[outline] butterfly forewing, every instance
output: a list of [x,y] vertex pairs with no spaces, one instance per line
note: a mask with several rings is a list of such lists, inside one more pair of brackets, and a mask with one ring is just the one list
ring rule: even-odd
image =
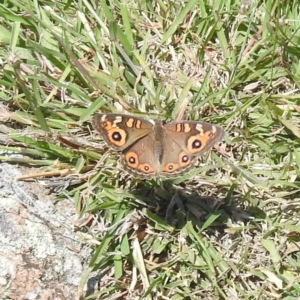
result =
[[200,155],[211,149],[217,142],[221,141],[225,134],[224,130],[220,127],[209,123],[193,121],[184,121],[180,122],[172,122],[165,125],[166,135],[176,142],[180,148],[184,149],[189,155],[195,156]]
[[150,122],[146,120],[126,115],[114,114],[96,114],[92,121],[93,127],[101,134],[103,138],[109,146],[116,150],[121,151],[127,148],[138,140],[148,135],[153,131],[154,125]]

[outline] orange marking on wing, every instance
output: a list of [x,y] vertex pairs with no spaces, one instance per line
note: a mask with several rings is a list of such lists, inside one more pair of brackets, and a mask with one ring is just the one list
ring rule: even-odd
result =
[[123,146],[126,142],[127,135],[125,131],[121,129],[117,128],[114,128],[110,127],[110,129],[107,129],[107,127],[105,127],[105,130],[108,130],[108,134],[107,136],[109,141],[116,146],[119,147]]
[[[187,142],[187,150],[191,153],[195,153],[201,151],[206,145],[208,141],[212,139],[212,138],[210,135],[211,131],[207,131],[202,135],[196,135],[189,138]],[[199,146],[197,147],[194,145],[192,145],[198,141],[199,142]]]
[[147,163],[143,163],[145,164],[140,164],[138,167],[138,169],[142,171],[144,173],[151,174],[149,173],[154,173],[155,171],[153,167]]
[[168,173],[172,173],[178,169],[180,167],[179,164],[171,163],[169,163],[163,167],[162,170],[164,172]]
[[179,163],[181,167],[184,167],[190,164],[191,162],[191,158],[186,154],[188,153],[182,152],[181,152],[179,156]]
[[136,169],[138,167],[139,163],[138,155],[134,152],[129,152],[124,155],[124,156],[127,166],[129,166],[131,168]]
[[133,118],[129,118],[126,123],[126,126],[130,128],[132,128],[134,125],[134,119]]
[[176,130],[177,132],[181,132],[182,131],[182,127],[180,123],[178,124],[176,124]]
[[129,152],[125,154],[124,157],[126,164],[129,168],[138,170],[146,174],[150,174],[155,172],[154,168],[149,164],[148,163],[140,164],[139,165],[139,160],[138,155],[134,152]]
[[184,123],[183,126],[183,131],[185,132],[189,132],[193,129],[191,127],[188,123]]
[[113,128],[112,123],[113,122],[108,121],[104,121],[101,123],[101,127],[108,131],[112,129]]
[[136,124],[135,127],[139,129],[140,127],[141,129],[142,121],[140,120],[136,120]]

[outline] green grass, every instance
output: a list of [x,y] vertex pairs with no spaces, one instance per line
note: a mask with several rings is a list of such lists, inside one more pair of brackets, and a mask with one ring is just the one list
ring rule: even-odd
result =
[[[75,179],[57,199],[71,198],[80,216],[93,214],[106,229],[98,232],[91,231],[90,227],[83,228],[99,242],[90,245],[93,251],[89,267],[83,275],[78,291],[86,299],[299,299],[300,243],[299,209],[300,205],[300,116],[300,63],[300,16],[299,1],[252,1],[249,8],[243,9],[241,1],[187,1],[183,2],[159,1],[102,1],[56,2],[20,0],[0,2],[1,76],[0,80],[1,118],[9,128],[10,143],[0,148],[23,154],[24,159],[1,156],[1,160],[40,166],[39,171],[58,172],[58,186],[71,171]],[[91,127],[91,118],[96,111],[109,112],[126,112],[147,118],[159,118],[169,121],[181,117],[193,120],[203,120],[222,126],[227,132],[223,146],[227,153],[226,157],[213,151],[204,157],[199,166],[185,176],[168,182],[144,181],[133,179],[123,172],[117,162],[118,154],[107,153],[107,149]],[[92,270],[110,277],[108,281],[100,281],[98,293],[85,295],[83,288]]]

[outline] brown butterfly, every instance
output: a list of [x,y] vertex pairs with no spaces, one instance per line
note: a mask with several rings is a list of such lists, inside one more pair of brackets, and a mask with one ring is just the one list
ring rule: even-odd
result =
[[164,177],[169,178],[179,177],[187,172],[193,167],[197,157],[213,147],[213,145],[221,140],[225,133],[221,127],[208,123],[196,121],[187,121],[173,122],[164,124],[160,121],[153,122],[140,118],[127,115],[117,114],[96,114],[92,122],[95,129],[99,131],[106,143],[114,149],[122,152],[121,162],[124,169],[135,177],[140,178]]

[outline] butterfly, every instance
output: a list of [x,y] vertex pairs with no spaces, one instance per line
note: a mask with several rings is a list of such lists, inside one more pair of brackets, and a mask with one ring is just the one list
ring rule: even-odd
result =
[[141,118],[128,115],[118,114],[96,114],[93,118],[92,123],[94,128],[100,133],[107,144],[113,149],[121,152],[121,163],[124,169],[136,178],[149,179],[153,177],[160,177],[171,178],[178,177],[186,173],[193,167],[197,157],[213,147],[213,145],[222,140],[225,133],[221,127],[208,123],[197,121],[176,121],[164,124],[160,119],[154,122]]

